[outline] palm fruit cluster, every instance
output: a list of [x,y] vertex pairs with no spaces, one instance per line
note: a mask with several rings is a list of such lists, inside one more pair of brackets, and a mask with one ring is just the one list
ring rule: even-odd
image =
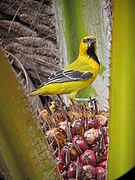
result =
[[42,128],[44,132],[49,144],[52,145],[54,153],[56,163],[61,174],[63,180],[106,180],[107,167],[108,147],[109,140],[108,133],[108,113],[103,111],[98,111],[97,105],[95,99],[90,99],[91,107],[89,108],[76,102],[72,104],[65,108],[61,102],[52,101],[48,112],[46,109],[40,112],[41,122]]

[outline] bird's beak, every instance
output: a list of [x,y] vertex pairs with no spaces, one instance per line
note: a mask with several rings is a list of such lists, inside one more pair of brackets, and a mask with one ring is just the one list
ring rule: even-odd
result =
[[92,42],[96,42],[96,38],[91,38],[90,41]]

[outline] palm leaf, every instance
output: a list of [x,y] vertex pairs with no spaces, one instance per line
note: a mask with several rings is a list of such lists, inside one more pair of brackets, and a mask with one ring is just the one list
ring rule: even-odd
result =
[[21,86],[16,79],[15,75],[12,71],[11,67],[7,61],[3,52],[0,49],[0,110],[0,145],[1,151],[0,155],[3,160],[3,165],[1,165],[8,176],[8,178],[16,180],[25,179],[60,179],[59,174],[51,153],[51,149],[48,144],[38,125],[38,121],[34,116],[28,103],[28,101],[23,91]]

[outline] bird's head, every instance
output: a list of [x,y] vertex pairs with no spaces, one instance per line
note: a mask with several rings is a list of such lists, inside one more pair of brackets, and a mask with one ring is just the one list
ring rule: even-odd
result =
[[84,37],[81,41],[80,46],[80,55],[87,55],[91,56],[95,53],[96,47],[96,38],[93,36],[88,36]]

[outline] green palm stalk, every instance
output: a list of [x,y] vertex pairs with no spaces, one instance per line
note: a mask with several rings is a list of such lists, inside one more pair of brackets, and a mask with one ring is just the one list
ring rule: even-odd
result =
[[110,120],[109,124],[110,144],[109,152],[108,175],[108,179],[111,180],[116,179],[124,174],[128,171],[135,166],[135,103],[134,105],[135,97],[135,68],[134,70],[135,64],[135,47],[134,42],[135,24],[134,17],[135,19],[134,9],[135,5],[135,1],[131,0],[127,1],[125,0],[123,1],[114,1],[114,5],[113,14],[114,15],[113,22],[113,30],[112,37],[113,35],[112,46],[111,70],[110,106]]

